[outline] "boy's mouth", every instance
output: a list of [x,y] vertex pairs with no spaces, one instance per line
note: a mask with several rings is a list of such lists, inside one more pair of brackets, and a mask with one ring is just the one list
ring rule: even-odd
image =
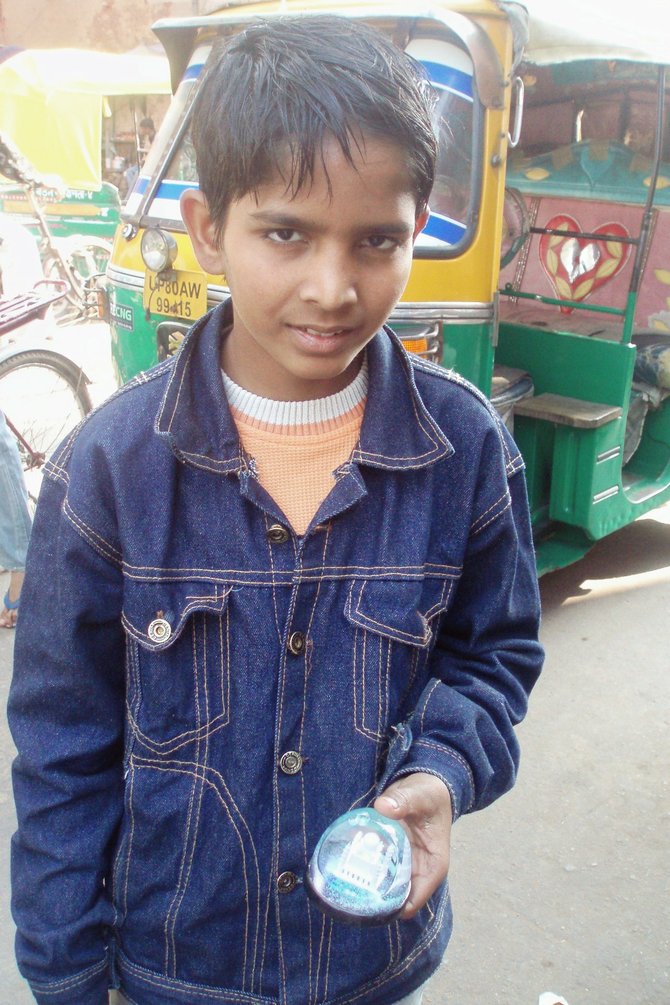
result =
[[296,325],[292,325],[293,328],[300,333],[311,337],[326,338],[332,338],[337,336],[346,335],[352,328],[332,327],[327,328],[308,326]]

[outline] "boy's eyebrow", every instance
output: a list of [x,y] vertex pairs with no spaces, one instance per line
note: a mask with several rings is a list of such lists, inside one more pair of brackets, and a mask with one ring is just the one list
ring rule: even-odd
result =
[[[260,210],[249,213],[256,222],[279,229],[303,230],[308,229],[317,230],[322,229],[319,225],[301,216],[295,216],[283,211]],[[367,234],[379,234],[395,236],[404,236],[412,233],[412,228],[402,221],[395,220],[387,223],[380,222],[365,224],[361,223],[360,232]]]

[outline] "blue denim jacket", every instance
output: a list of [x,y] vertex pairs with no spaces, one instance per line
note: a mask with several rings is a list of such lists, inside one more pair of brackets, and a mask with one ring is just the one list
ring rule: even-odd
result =
[[389,330],[380,330],[368,348],[370,387],[359,443],[305,534],[298,538],[255,476],[253,462],[243,451],[225,400],[219,366],[219,343],[228,308],[222,306],[196,325],[177,356],[129,383],[85,421],[49,463],[29,552],[9,717],[19,754],[13,771],[20,827],[13,843],[13,900],[19,964],[40,1004],[101,1005],[111,984],[144,1005],[223,1003],[231,1005],[389,1005],[416,989],[437,968],[450,935],[451,917],[446,883],[413,920],[360,929],[329,919],[308,901],[302,881],[307,861],[323,829],[344,811],[370,803],[390,780],[417,771],[433,773],[449,786],[456,816],[487,805],[513,784],[519,752],[512,727],[522,718],[543,657],[537,638],[539,604],[521,457],[486,400],[457,376],[406,354]]

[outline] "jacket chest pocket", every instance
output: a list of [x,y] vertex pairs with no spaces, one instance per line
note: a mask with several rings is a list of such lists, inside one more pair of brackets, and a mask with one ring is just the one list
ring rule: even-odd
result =
[[127,636],[128,690],[128,711],[131,728],[139,738],[154,750],[165,752],[176,750],[183,744],[204,738],[214,730],[226,726],[230,720],[229,596],[231,587],[222,584],[186,583],[163,584],[129,582],[124,599],[123,623]]
[[427,678],[427,667],[434,640],[434,627],[438,616],[448,608],[454,579],[426,579],[415,581],[354,581],[348,595],[344,613],[352,629],[353,720],[356,731],[374,741],[379,741],[387,735],[389,727],[404,717],[411,710]]

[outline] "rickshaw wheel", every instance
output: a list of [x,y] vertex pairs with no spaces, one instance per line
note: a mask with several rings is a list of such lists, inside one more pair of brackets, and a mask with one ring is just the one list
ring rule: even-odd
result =
[[90,411],[92,406],[84,374],[72,361],[52,351],[39,349],[26,349],[0,361],[0,399],[4,413],[18,435],[17,440],[31,505],[35,505],[41,484],[43,463],[66,435]]

